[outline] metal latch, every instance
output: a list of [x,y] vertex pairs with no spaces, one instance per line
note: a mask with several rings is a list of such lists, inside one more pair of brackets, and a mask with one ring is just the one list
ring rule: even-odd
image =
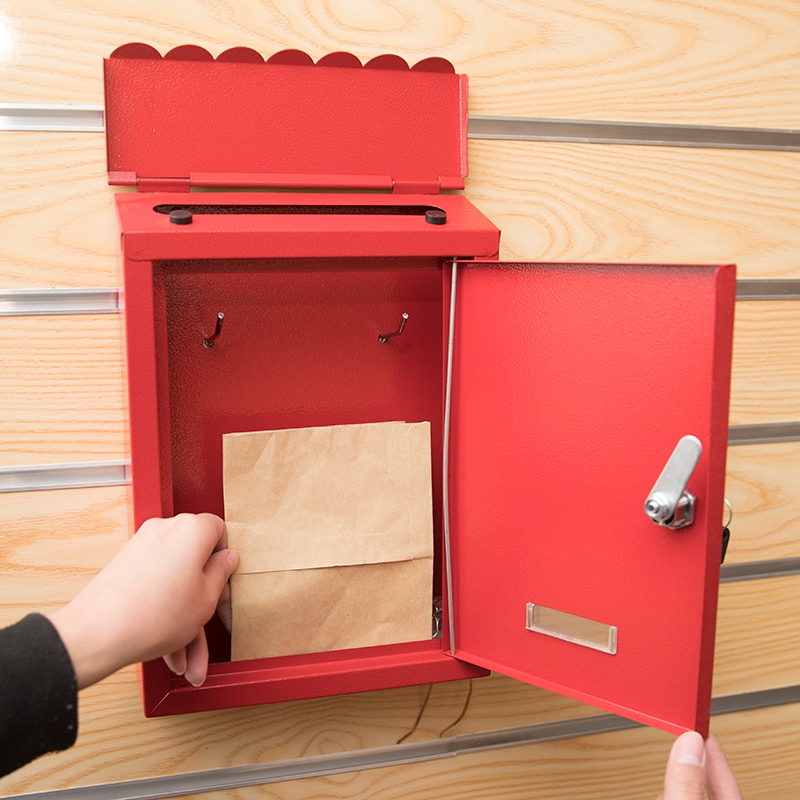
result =
[[657,524],[674,530],[693,524],[696,498],[686,490],[686,486],[702,453],[702,444],[698,438],[690,434],[681,438],[651,491],[645,503],[645,513]]

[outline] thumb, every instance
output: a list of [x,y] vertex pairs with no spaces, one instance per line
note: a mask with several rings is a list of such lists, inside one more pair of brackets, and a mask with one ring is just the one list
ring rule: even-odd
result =
[[705,783],[705,750],[703,738],[699,733],[693,731],[682,734],[673,745],[666,768],[663,800],[703,800]]
[[215,552],[211,555],[205,565],[204,572],[207,577],[211,582],[214,589],[217,595],[221,594],[222,590],[239,563],[239,554],[233,550],[226,549]]

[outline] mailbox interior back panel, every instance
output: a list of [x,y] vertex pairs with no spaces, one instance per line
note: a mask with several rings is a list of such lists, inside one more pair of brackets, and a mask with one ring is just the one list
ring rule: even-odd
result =
[[[398,269],[397,263],[366,260],[360,263],[318,260],[303,262],[159,262],[154,279],[163,285],[167,340],[173,513],[209,511],[223,515],[221,435],[231,432],[401,420],[412,422],[426,420],[432,422],[433,479],[437,533],[441,516],[442,306],[441,272],[435,260],[418,261]],[[381,344],[379,334],[397,329],[403,312],[410,316],[402,335]],[[209,349],[203,341],[213,333],[219,312],[225,315],[219,337]]]

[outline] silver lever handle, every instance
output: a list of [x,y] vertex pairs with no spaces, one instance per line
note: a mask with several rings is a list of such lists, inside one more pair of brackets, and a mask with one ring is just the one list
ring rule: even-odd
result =
[[698,438],[690,434],[681,438],[651,491],[645,503],[645,512],[656,524],[673,529],[689,526],[694,520],[695,497],[686,490],[686,486],[702,453],[702,444]]

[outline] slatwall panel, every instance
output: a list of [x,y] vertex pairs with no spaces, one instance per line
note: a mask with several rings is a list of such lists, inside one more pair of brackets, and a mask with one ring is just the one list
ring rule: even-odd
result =
[[440,0],[389,0],[379,3],[345,0],[256,3],[239,0],[221,5],[213,0],[189,0],[173,3],[143,0],[124,13],[110,0],[77,4],[64,0],[43,0],[31,8],[13,4],[5,14],[4,29],[10,31],[12,59],[0,72],[8,101],[102,103],[102,89],[97,82],[97,56],[109,54],[120,42],[146,41],[161,51],[188,42],[208,47],[215,55],[233,44],[251,47],[266,55],[287,48],[305,49],[315,57],[337,50],[353,50],[363,61],[386,52],[399,53],[412,63],[431,54],[445,56],[472,77],[472,113],[483,114],[787,128],[798,128],[800,81],[796,64],[800,20],[794,0],[612,0],[511,0],[502,4],[484,0],[462,0],[456,5]]
[[[209,800],[317,800],[324,797],[339,800],[372,800],[376,798],[427,800],[483,800],[487,798],[506,798],[561,800],[638,800],[654,798],[663,788],[664,759],[672,738],[649,728],[541,744],[450,759],[242,789],[192,796]],[[755,800],[797,797],[796,766],[800,757],[800,740],[797,735],[796,707],[784,706],[718,718],[711,728],[724,743],[746,798]]]
[[[791,0],[611,0],[533,0],[440,2],[436,0],[330,0],[137,2],[124,10],[111,0],[44,0],[0,7],[0,103],[102,103],[101,58],[126,41],[147,41],[163,52],[177,44],[198,43],[216,54],[233,45],[247,45],[266,55],[287,48],[302,48],[316,58],[333,50],[351,50],[363,60],[396,51],[412,63],[431,54],[445,56],[470,76],[472,114],[800,129],[800,8]],[[800,153],[562,143],[471,140],[467,196],[503,229],[502,254],[506,259],[737,262],[740,278],[800,280],[800,226],[797,221]],[[132,667],[82,693],[79,744],[69,753],[47,756],[0,781],[0,796],[101,784],[115,792],[115,783],[341,753],[391,746],[412,726],[424,697],[419,687],[145,721]],[[454,758],[192,795],[213,800],[436,797],[483,798],[642,798],[657,794],[671,736],[646,728],[579,736],[597,710],[502,677],[477,680],[465,719],[448,736],[578,720],[570,738]],[[122,384],[117,315],[0,316],[0,468],[123,459]],[[0,130],[0,290],[116,287],[116,228],[101,133]],[[0,494],[0,625],[65,602],[111,557],[127,535],[126,489],[120,486]],[[714,695],[731,696],[800,684],[800,575],[726,583],[721,587]],[[735,509],[729,562],[738,565],[800,556],[800,441],[731,446],[726,491]],[[796,300],[737,303],[731,418],[735,426],[800,421],[800,308]],[[799,794],[800,721],[796,703],[715,716],[711,725],[727,749],[747,797],[786,800]],[[467,685],[435,685],[413,742],[430,742],[463,711]],[[139,797],[144,790],[135,783],[118,796]]]

